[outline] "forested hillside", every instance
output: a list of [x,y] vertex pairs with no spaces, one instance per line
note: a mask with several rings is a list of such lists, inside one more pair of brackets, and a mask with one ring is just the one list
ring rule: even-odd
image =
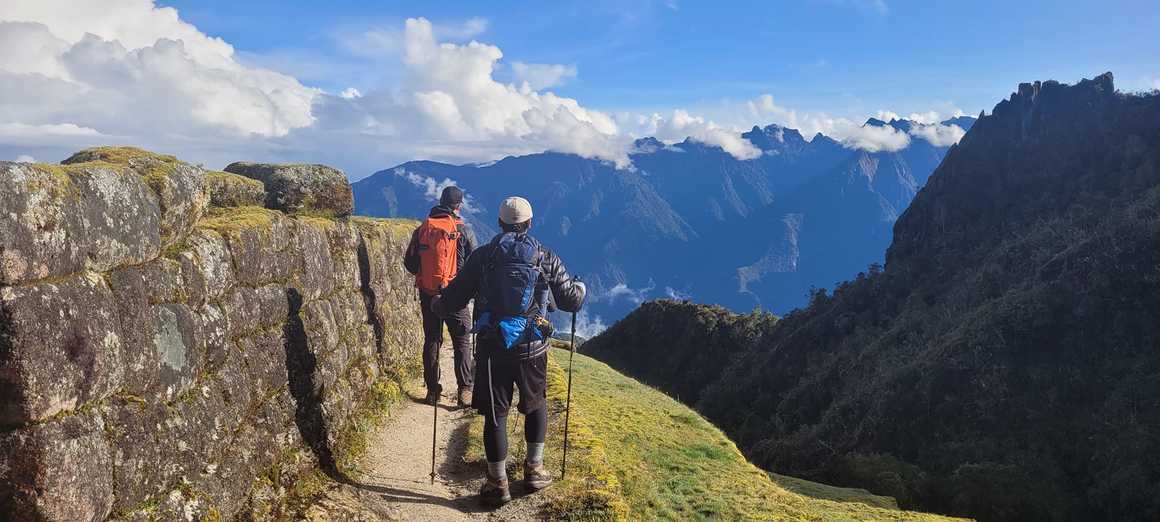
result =
[[1052,81],[1023,85],[954,146],[896,225],[885,268],[874,267],[828,292],[815,292],[808,307],[783,317],[737,316],[687,303],[650,303],[584,346],[586,351],[691,403],[732,437],[752,460],[770,470],[897,497],[903,506],[992,520],[1155,520],[1160,518],[1160,251],[1160,96],[1117,93],[1110,73],[1069,86]]

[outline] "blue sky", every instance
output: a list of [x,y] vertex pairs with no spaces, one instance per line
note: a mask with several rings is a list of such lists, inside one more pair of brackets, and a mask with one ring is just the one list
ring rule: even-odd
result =
[[[0,158],[55,161],[80,148],[100,144],[128,144],[169,152],[213,168],[237,160],[322,162],[343,168],[354,179],[414,158],[466,163],[554,149],[629,167],[633,140],[650,134],[670,143],[689,138],[716,146],[744,161],[761,153],[739,134],[751,126],[774,123],[800,129],[807,138],[821,132],[854,149],[897,150],[917,138],[948,145],[962,136],[962,129],[937,124],[949,115],[987,111],[1024,81],[1050,79],[1072,82],[1111,70],[1121,91],[1160,88],[1160,40],[1150,33],[1160,26],[1160,11],[1153,2],[977,1],[810,0],[778,2],[605,1],[567,2],[330,2],[115,0],[6,0],[0,10]],[[869,117],[908,116],[927,125],[910,133],[860,125]]]
[[[198,0],[165,2],[208,34],[220,36],[262,64],[264,56],[301,56],[305,68],[329,62],[334,76],[309,77],[307,83],[336,91],[351,85],[367,91],[391,73],[367,69],[339,43],[343,33],[401,26],[405,18],[423,16],[435,23],[458,24],[475,17],[487,20],[487,29],[473,38],[499,46],[508,60],[575,65],[578,77],[553,90],[603,110],[710,106],[769,93],[789,107],[860,118],[883,108],[904,114],[953,105],[971,113],[990,108],[1022,81],[1051,78],[1070,82],[1112,69],[1121,89],[1143,89],[1160,76],[1160,7],[1154,2],[1052,1],[1048,2],[846,1],[735,2],[389,2],[239,2]],[[268,63],[294,67],[273,58]]]

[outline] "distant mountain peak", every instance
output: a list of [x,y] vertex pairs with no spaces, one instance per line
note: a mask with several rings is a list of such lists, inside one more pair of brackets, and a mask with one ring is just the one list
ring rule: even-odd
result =
[[646,154],[653,153],[666,147],[664,143],[657,138],[649,136],[635,140],[633,145],[633,152]]
[[747,139],[757,147],[764,151],[796,150],[806,145],[806,141],[798,130],[774,124],[762,128],[755,125],[750,131],[742,134],[742,138]]

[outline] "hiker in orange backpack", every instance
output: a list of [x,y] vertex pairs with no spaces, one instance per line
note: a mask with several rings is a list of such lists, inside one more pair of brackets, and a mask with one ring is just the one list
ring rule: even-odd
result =
[[472,403],[473,361],[470,331],[471,316],[465,304],[461,309],[450,311],[442,319],[430,310],[431,299],[440,293],[455,276],[474,248],[468,227],[458,215],[464,196],[463,190],[455,186],[449,186],[442,191],[439,204],[431,209],[427,218],[413,233],[404,258],[405,269],[416,276],[422,314],[424,337],[423,356],[424,378],[427,390],[426,403],[436,405],[443,391],[439,379],[439,353],[443,343],[442,327],[445,322],[452,339],[456,380],[458,385],[457,402],[459,407],[467,407]]

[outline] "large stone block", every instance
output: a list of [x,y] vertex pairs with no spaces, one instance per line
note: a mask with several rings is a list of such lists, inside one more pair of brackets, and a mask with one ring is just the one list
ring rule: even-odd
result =
[[305,300],[313,300],[331,293],[334,289],[333,264],[329,242],[323,227],[336,226],[325,220],[315,220],[326,224],[313,225],[303,221],[296,221],[294,229],[293,258],[297,265],[293,268],[299,283],[299,288]]
[[244,360],[247,382],[251,383],[255,388],[263,392],[288,388],[288,379],[286,346],[281,331],[271,330],[263,330],[248,338],[239,340],[239,349]]
[[266,194],[263,183],[257,180],[231,173],[210,171],[205,174],[207,187],[210,197],[211,206],[222,207],[261,206],[265,204]]
[[255,294],[260,314],[258,320],[259,328],[267,329],[284,323],[288,319],[290,303],[286,288],[278,284],[271,284],[257,288]]
[[237,287],[223,301],[224,310],[229,319],[229,337],[234,338],[250,335],[257,331],[272,328],[285,322],[289,314],[289,303],[286,289],[276,283],[255,288],[245,287]]
[[151,306],[161,303],[178,303],[185,294],[180,264],[173,259],[158,258],[146,263],[119,268],[109,273],[107,279],[116,300],[118,314],[120,321],[125,373],[124,390],[130,393],[143,396],[156,392],[160,380],[158,376],[160,361],[154,345],[155,323],[150,312]]
[[174,156],[159,154],[132,147],[96,147],[77,152],[62,162],[63,165],[77,166],[107,164],[123,167],[135,174],[151,189],[152,197],[160,211],[159,232],[162,247],[176,243],[186,236],[203,214],[209,202],[209,196],[205,188],[204,169],[177,160]]
[[212,371],[221,367],[232,347],[229,334],[230,328],[229,319],[222,308],[213,304],[207,304],[195,311],[197,327],[200,332],[200,340],[201,344],[198,348],[199,352],[204,354],[206,368]]
[[104,411],[112,453],[112,465],[116,494],[114,510],[118,512],[129,511],[142,504],[152,496],[163,493],[174,479],[173,470],[161,465],[164,449],[157,435],[163,431],[167,409],[161,402],[147,403],[114,399],[105,406]]
[[6,391],[0,395],[0,424],[19,424],[42,419],[104,397],[116,390],[123,383],[122,336],[113,295],[98,274],[86,272],[58,282],[19,287],[0,287],[0,388]]
[[234,264],[237,283],[255,287],[274,282],[285,283],[294,272],[293,252],[289,249],[292,242],[292,235],[285,217],[275,214],[266,222],[240,229],[234,234],[227,236],[227,240]]
[[329,243],[333,268],[331,272],[335,289],[358,289],[361,283],[360,276],[359,251],[360,239],[356,228],[350,222],[342,222],[336,226],[326,229],[327,238]]
[[337,354],[339,344],[339,328],[334,321],[334,312],[331,308],[331,304],[322,300],[315,300],[303,306],[302,313],[303,326],[306,330],[306,346],[319,361],[325,361]]
[[219,300],[235,283],[232,254],[225,239],[216,232],[204,230],[199,230],[192,233],[187,239],[188,249],[178,254],[177,259],[181,264],[188,304],[199,307],[203,302]]
[[6,520],[103,521],[111,511],[114,496],[111,452],[106,440],[103,420],[93,411],[82,413],[0,434],[0,514]]
[[154,322],[152,346],[159,363],[158,373],[161,396],[168,401],[173,399],[190,388],[206,365],[204,334],[200,318],[185,304],[164,304],[152,307],[150,311]]
[[266,207],[287,212],[312,211],[326,213],[338,217],[350,215],[353,210],[353,196],[348,180],[342,171],[322,165],[286,164],[262,164],[243,162],[235,162],[226,167],[226,171],[262,181],[267,192]]
[[33,280],[72,274],[87,268],[104,271],[120,265],[140,263],[155,257],[160,248],[159,226],[160,212],[156,198],[139,177],[123,175],[119,167],[100,164],[62,166],[0,162],[0,230],[0,285],[10,285]]

